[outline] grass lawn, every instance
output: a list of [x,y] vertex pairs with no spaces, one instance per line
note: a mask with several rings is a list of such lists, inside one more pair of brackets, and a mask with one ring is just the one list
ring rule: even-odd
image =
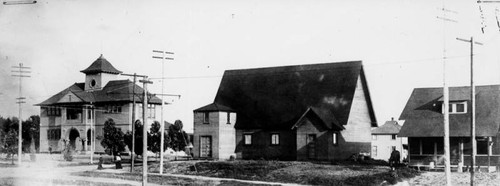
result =
[[[308,162],[272,161],[247,161],[241,160],[239,161],[189,161],[167,162],[164,166],[164,172],[174,174],[194,175],[214,177],[275,182],[304,184],[313,185],[385,185],[394,184],[405,179],[412,178],[420,174],[417,170],[402,167],[391,172],[388,166],[381,165],[370,163],[342,162],[338,162],[333,165],[327,164]],[[234,185],[239,182],[219,182],[200,180],[194,180],[186,178],[150,176],[148,180],[150,182],[159,184],[176,185]],[[89,171],[77,174],[80,176],[107,177],[141,181],[142,179],[141,175],[142,167],[135,167],[135,173],[122,173],[118,174],[95,171]],[[149,166],[149,172],[158,172],[159,165],[157,163]]]
[[29,185],[75,185],[96,186],[121,186],[124,184],[117,184],[103,183],[87,181],[73,180],[58,180],[38,179],[33,178],[20,180],[17,178],[7,177],[5,178],[0,178],[0,185],[5,186]]
[[[249,184],[242,184],[238,182],[230,181],[222,181],[200,180],[192,179],[167,176],[161,176],[149,175],[148,178],[148,183],[153,183],[163,185],[221,185],[233,186],[246,185],[251,185]],[[130,173],[110,173],[95,171],[84,171],[86,172],[76,173],[73,175],[80,176],[95,177],[116,178],[120,179],[138,181],[142,181],[142,173],[138,172]]]
[[[407,168],[400,168],[395,171],[390,171],[389,166],[374,165],[369,163],[363,164],[352,162],[344,162],[336,163],[336,165],[307,162],[266,161],[207,161],[199,162],[169,163],[165,165],[165,172],[177,174],[199,175],[204,176],[266,181],[315,185],[379,185],[385,183],[394,184],[405,179],[414,177],[420,173],[415,170]],[[152,170],[156,171],[157,168]]]

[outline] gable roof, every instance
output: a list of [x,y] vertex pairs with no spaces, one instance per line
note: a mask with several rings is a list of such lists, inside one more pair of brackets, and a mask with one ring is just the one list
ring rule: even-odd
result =
[[82,72],[86,74],[108,73],[113,74],[119,74],[123,72],[116,69],[116,68],[112,66],[110,62],[105,59],[102,54],[101,54],[99,58],[94,61],[89,67],[81,71]]
[[[440,137],[444,136],[443,123],[443,115],[441,110],[442,104],[441,100],[443,88],[415,88],[400,117],[400,120],[406,120],[400,131],[399,136],[410,137]],[[476,136],[494,136],[499,132],[500,126],[500,85],[490,85],[486,86],[476,86]],[[450,97],[454,97],[467,102],[467,114],[450,114],[449,120],[450,136],[455,137],[465,137],[470,136],[470,129],[471,119],[470,112],[471,108],[470,99],[466,97],[470,94],[470,87],[450,87]]]
[[326,129],[335,130],[341,130],[346,129],[341,125],[339,125],[339,124],[332,112],[329,111],[324,109],[320,109],[312,107],[311,107],[306,110],[306,111],[297,121],[292,127],[292,129],[299,127],[302,123],[302,121],[306,118],[310,118],[308,119],[315,120],[315,118],[317,118],[322,122],[320,122]]
[[[114,102],[133,102],[133,96],[132,94],[135,87],[135,94],[141,94],[135,97],[135,101],[138,103],[142,102],[142,93],[144,90],[139,86],[134,84],[129,80],[115,80],[113,81],[109,81],[106,85],[102,90],[88,91],[84,91],[84,83],[76,83],[65,89],[55,95],[44,101],[35,105],[42,106],[46,106],[53,105],[75,103],[73,102],[60,102],[61,98],[62,98],[69,93],[73,93],[75,95],[83,101],[82,103],[91,103]],[[161,99],[148,93],[148,103],[153,104],[161,104]]]
[[212,103],[207,105],[194,110],[194,112],[202,112],[219,111],[227,111],[231,112],[235,110],[229,107],[215,103]]
[[372,134],[398,134],[401,128],[401,126],[396,122],[398,121],[386,121],[385,124],[372,130]]
[[[340,125],[345,125],[347,122],[357,83],[359,77],[362,77],[362,83],[366,84],[361,61],[354,61],[350,62],[330,63],[320,64],[289,66],[236,70],[227,70],[222,78],[214,103],[227,106],[237,111],[238,118],[234,128],[241,129],[282,129],[289,130],[307,110],[308,108],[313,107],[319,110],[326,110],[332,113]],[[373,113],[368,93],[366,94],[370,112]],[[374,116],[371,121],[375,122]]]

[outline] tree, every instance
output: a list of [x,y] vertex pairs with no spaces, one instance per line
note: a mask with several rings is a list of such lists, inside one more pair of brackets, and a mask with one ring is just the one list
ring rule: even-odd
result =
[[187,139],[186,140],[187,135],[183,129],[183,124],[181,120],[177,120],[173,123],[175,124],[169,126],[168,134],[170,138],[170,147],[174,149],[176,151],[184,150],[185,148],[188,144]]
[[40,117],[36,115],[33,115],[28,118],[28,120],[22,122],[22,140],[23,138],[22,144],[23,152],[31,152],[36,150],[39,146],[39,142],[40,122]]
[[[4,140],[4,151],[7,155],[8,158],[10,155],[12,162],[12,164],[14,164],[13,155],[17,153],[18,143],[18,135],[16,131],[15,130],[11,130],[5,135]],[[18,158],[20,158],[19,156]]]
[[[133,152],[137,155],[142,155],[143,147],[142,139],[142,134],[143,126],[140,120],[136,120],[135,125],[135,144],[134,148],[135,148]],[[132,133],[131,131],[127,131],[127,132],[124,136],[124,141],[130,151],[132,152]]]
[[[160,147],[161,147],[161,129],[160,123],[158,121],[154,121],[150,129],[150,132],[148,132],[148,150],[152,151],[152,152],[157,154],[161,151]],[[164,149],[168,148],[169,140],[169,138],[167,134],[163,131],[164,133]]]
[[112,119],[108,119],[104,124],[104,129],[103,127],[104,134],[103,139],[101,142],[101,144],[109,154],[111,154],[115,155],[119,152],[121,152],[125,150],[124,134],[123,133],[120,128],[115,128],[115,123]]

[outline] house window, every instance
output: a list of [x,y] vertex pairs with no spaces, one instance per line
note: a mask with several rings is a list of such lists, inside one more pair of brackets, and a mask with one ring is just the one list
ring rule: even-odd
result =
[[203,123],[205,124],[209,124],[209,112],[204,112],[203,115]]
[[66,109],[66,114],[67,120],[75,120],[79,118],[79,114],[81,114],[81,110],[73,109]]
[[279,134],[275,133],[276,134],[271,134],[271,145],[279,145],[280,143],[279,138]]
[[333,145],[338,145],[338,135],[335,131],[332,135],[332,139]]
[[251,145],[252,143],[252,135],[250,134],[244,134],[244,145]]
[[377,146],[372,146],[372,152],[371,153],[372,157],[376,157],[377,155]]
[[392,140],[396,140],[397,135],[396,134],[392,134],[391,137]]
[[372,135],[372,140],[377,140],[377,135]]
[[156,106],[152,104],[148,104],[148,118],[155,118],[156,114]]
[[[449,113],[452,114],[458,114],[467,113],[467,102],[463,101],[465,102],[453,102],[449,103]],[[443,114],[444,112],[444,103],[442,106]]]
[[121,113],[122,111],[122,107],[119,105],[107,105],[105,108],[105,113]]
[[93,114],[91,109],[88,109],[87,112],[87,119],[92,119],[93,118],[92,114]]
[[227,124],[231,124],[230,119],[230,112],[227,112]]
[[50,108],[46,108],[47,114],[47,116],[60,116],[61,114],[61,109],[59,108],[48,107]]
[[61,136],[61,130],[59,129],[48,129],[47,132],[47,139],[50,140],[59,140]]

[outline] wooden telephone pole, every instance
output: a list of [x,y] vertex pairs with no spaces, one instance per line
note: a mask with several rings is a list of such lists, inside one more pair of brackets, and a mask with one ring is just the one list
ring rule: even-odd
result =
[[148,104],[147,91],[147,84],[152,84],[152,81],[148,80],[147,76],[145,76],[142,81],[141,79],[139,82],[143,83],[144,94],[143,101],[143,114],[142,112],[143,118],[143,156],[143,180],[142,185],[145,186],[147,185],[147,169],[148,171],[147,162],[147,128],[149,127],[146,127],[147,121],[146,123],[147,115]]
[[[132,138],[131,157],[131,168],[130,172],[134,172],[133,171],[135,160],[134,154],[135,152],[135,124],[136,118],[135,114],[136,106],[135,98],[136,94],[135,91],[136,81],[137,77],[147,78],[147,76],[143,75],[138,75],[135,73],[133,74],[122,74],[120,75],[128,76],[132,76],[133,78],[133,87],[132,94],[133,98],[132,113]],[[145,123],[145,119],[144,121],[143,128],[144,128]],[[144,139],[144,136],[143,137]]]
[[474,176],[475,168],[474,168],[476,163],[477,145],[475,131],[475,121],[476,123],[475,112],[476,108],[475,107],[475,93],[474,78],[473,74],[474,70],[473,69],[474,65],[473,60],[473,48],[474,44],[482,45],[482,43],[473,41],[475,40],[471,36],[470,40],[459,38],[455,38],[460,41],[469,42],[470,44],[470,67],[471,93],[470,98],[471,96],[471,133],[470,131],[471,138],[471,154],[470,185],[474,185]]
[[160,132],[161,130],[160,143],[160,166],[159,173],[163,175],[163,165],[164,159],[163,155],[164,151],[164,131],[165,133],[164,124],[164,104],[165,102],[163,98],[164,98],[164,72],[164,61],[167,60],[173,60],[173,58],[167,57],[164,56],[167,54],[171,54],[171,55],[175,54],[173,52],[169,52],[157,50],[153,50],[154,53],[158,53],[162,55],[161,57],[159,56],[152,56],[152,58],[159,59],[161,59],[162,65],[162,82],[161,101],[162,99],[161,107]]
[[11,76],[18,77],[19,77],[19,97],[15,99],[18,101],[15,103],[19,104],[18,129],[18,164],[21,164],[22,146],[22,104],[25,103],[25,97],[22,97],[22,78],[31,76],[25,74],[28,74],[32,72],[27,70],[31,68],[29,67],[23,66],[23,63],[19,63],[19,66],[13,66],[11,67],[15,69],[11,72],[16,73]]

